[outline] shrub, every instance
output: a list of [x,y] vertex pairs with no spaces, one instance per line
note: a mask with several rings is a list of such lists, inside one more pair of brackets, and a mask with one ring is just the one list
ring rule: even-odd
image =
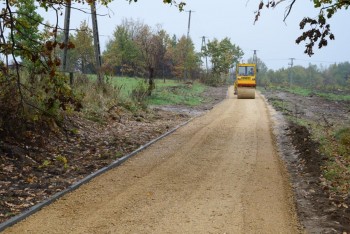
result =
[[145,104],[146,102],[147,96],[148,98],[148,93],[149,91],[147,86],[143,80],[140,80],[137,85],[131,92],[131,97],[133,100],[139,104]]

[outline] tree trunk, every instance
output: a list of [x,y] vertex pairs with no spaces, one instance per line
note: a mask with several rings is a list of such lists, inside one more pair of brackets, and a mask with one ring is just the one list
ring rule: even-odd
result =
[[153,67],[149,67],[149,83],[148,92],[148,96],[151,96],[152,92],[155,88],[154,77],[154,69]]
[[85,70],[85,66],[84,59],[82,59],[82,63],[81,66],[82,64],[81,70],[82,68],[82,73],[85,74],[86,73]]

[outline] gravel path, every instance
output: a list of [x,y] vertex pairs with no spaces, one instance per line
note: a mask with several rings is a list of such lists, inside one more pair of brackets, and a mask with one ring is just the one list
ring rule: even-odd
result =
[[259,95],[256,99],[237,100],[230,88],[229,97],[206,114],[197,118],[171,135],[158,142],[117,168],[106,173],[16,225],[5,230],[4,233],[296,233],[300,232],[287,174],[277,153],[271,129],[271,122],[266,104]]

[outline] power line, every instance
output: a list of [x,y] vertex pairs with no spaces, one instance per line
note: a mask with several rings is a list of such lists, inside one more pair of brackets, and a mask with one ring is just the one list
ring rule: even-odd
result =
[[293,67],[293,61],[296,59],[294,58],[288,58],[292,61],[287,65],[291,65],[289,66]]
[[318,63],[331,63],[329,64],[337,63],[334,61],[329,61],[315,60],[311,60],[299,59],[295,59],[297,60],[306,62],[310,62],[311,64],[311,62]]

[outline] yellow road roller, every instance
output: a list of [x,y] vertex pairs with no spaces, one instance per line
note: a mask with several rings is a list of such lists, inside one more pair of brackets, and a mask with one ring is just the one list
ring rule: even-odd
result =
[[255,99],[256,79],[256,64],[244,63],[240,63],[242,64],[237,64],[236,69],[236,79],[234,85],[234,91],[237,96],[238,99]]

